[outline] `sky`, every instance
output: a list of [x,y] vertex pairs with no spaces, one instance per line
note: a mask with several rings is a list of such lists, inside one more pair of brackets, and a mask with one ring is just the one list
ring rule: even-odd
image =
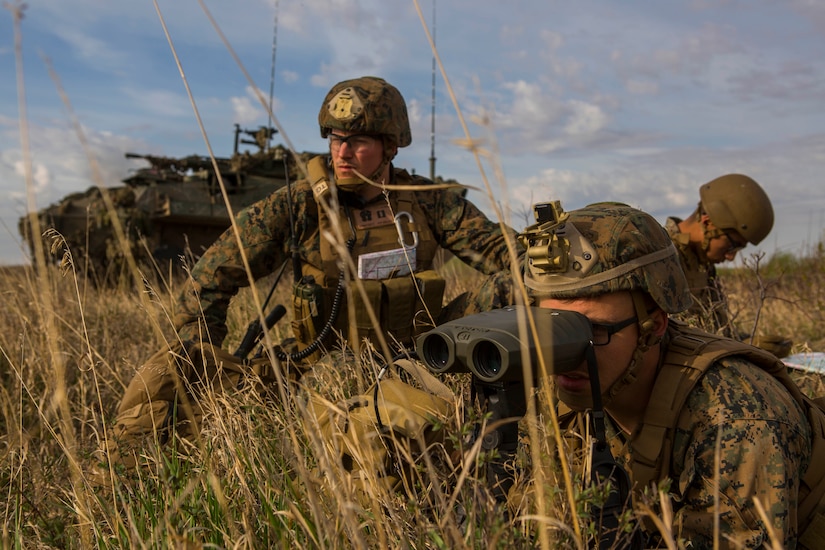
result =
[[[113,186],[144,162],[125,158],[126,152],[173,156],[232,154],[234,124],[253,129],[270,122],[264,105],[271,101],[281,139],[300,151],[322,151],[327,146],[318,131],[317,114],[327,90],[338,81],[365,75],[381,76],[396,86],[407,100],[414,143],[400,152],[394,164],[427,176],[433,142],[437,174],[474,187],[467,196],[492,218],[500,211],[517,230],[532,222],[532,203],[559,199],[566,211],[607,199],[644,209],[663,223],[667,216],[687,217],[697,205],[699,185],[726,173],[745,173],[760,182],[772,200],[777,218],[772,233],[759,245],[744,252],[808,254],[823,238],[825,213],[825,3],[814,0],[686,0],[675,2],[588,0],[417,0],[166,0],[126,0],[28,0],[16,33],[12,9],[0,9],[0,266],[27,262],[16,222],[32,205],[42,209],[70,193],[98,184]],[[426,32],[433,33],[440,61],[433,90],[433,55]],[[3,0],[4,8],[19,6],[18,0]]]

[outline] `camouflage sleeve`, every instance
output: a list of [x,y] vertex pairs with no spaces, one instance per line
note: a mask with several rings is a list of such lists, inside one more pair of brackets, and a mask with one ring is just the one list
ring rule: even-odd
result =
[[[487,275],[510,269],[510,258],[504,233],[500,224],[489,219],[471,202],[454,190],[436,190],[419,193],[417,197],[423,209],[432,214],[429,221],[432,230],[441,247],[451,252],[471,267]],[[513,238],[517,255],[521,256],[523,252],[521,245]],[[506,231],[511,237],[515,237],[515,231],[507,226]]]
[[[794,547],[797,539],[796,516],[800,475],[807,467],[811,450],[811,430],[803,410],[778,381],[764,371],[740,358],[725,358],[710,368],[690,397],[680,416],[674,443],[672,465],[673,487],[677,525],[681,525],[681,537],[692,541],[694,547],[712,547],[717,495],[720,535],[722,547],[771,547],[768,529],[753,502],[757,498],[762,505],[771,528],[787,547]],[[718,494],[714,487],[717,472],[720,480]]]
[[[230,301],[242,287],[250,285],[234,232],[231,227],[204,253],[192,270],[191,280],[179,298],[174,323],[180,337],[184,341],[200,341],[208,338],[214,345],[221,345],[227,333],[226,318]],[[256,280],[277,270],[287,258],[290,240],[288,203],[286,195],[286,188],[282,188],[238,213],[236,219],[243,248],[250,265],[252,277]],[[293,187],[293,200],[296,220],[305,220],[307,187],[300,182]]]

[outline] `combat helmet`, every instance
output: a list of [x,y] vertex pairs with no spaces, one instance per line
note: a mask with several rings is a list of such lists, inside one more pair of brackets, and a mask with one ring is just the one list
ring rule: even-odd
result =
[[701,207],[718,230],[735,230],[751,244],[759,244],[771,231],[774,221],[774,212],[768,196],[759,184],[750,177],[740,174],[727,174],[702,185],[700,189]]
[[[646,294],[666,313],[677,313],[691,306],[692,297],[674,245],[664,228],[650,215],[621,203],[609,202],[595,203],[567,214],[557,202],[535,205],[537,223],[518,236],[526,249],[524,281],[533,298],[556,298],[560,299],[593,297],[615,292],[629,291],[634,305],[639,332],[636,347],[624,373],[607,388],[602,388],[601,401],[605,408],[620,393],[634,385],[644,354],[662,338],[654,332],[656,326],[646,303]],[[568,392],[557,386],[558,397],[573,409],[582,410],[594,407],[593,397]]]
[[392,146],[403,147],[410,145],[412,138],[405,100],[397,88],[380,78],[371,76],[365,76],[360,78],[339,82],[329,91],[321,107],[318,118],[322,138],[326,138],[333,129],[356,133],[382,135]]
[[[524,279],[533,296],[565,299],[595,296],[625,290],[640,290],[646,292],[663,311],[673,314],[687,309],[692,304],[692,297],[675,248],[665,229],[649,214],[621,203],[611,202],[596,203],[568,213],[561,210],[560,203],[543,203],[535,206],[537,222],[518,236],[527,251]],[[551,216],[544,215],[545,211],[552,211]]]

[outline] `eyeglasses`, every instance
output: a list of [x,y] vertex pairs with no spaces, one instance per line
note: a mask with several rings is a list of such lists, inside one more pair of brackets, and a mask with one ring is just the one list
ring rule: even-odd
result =
[[612,335],[617,333],[638,321],[638,317],[634,316],[625,320],[609,324],[591,323],[593,338],[593,346],[604,346],[609,344],[611,339]]
[[734,239],[731,235],[729,231],[723,231],[723,234],[728,241],[728,247],[725,254],[730,254],[735,253],[743,249],[747,246],[747,242],[743,243]]
[[329,140],[330,151],[336,153],[345,142],[348,145],[352,151],[356,153],[368,148],[376,143],[376,137],[368,134],[353,134],[348,136],[344,136],[333,134],[329,134],[328,138]]

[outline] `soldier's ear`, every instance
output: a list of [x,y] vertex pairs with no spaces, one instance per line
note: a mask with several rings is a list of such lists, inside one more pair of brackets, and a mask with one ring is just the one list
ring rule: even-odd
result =
[[[652,329],[646,333],[646,337],[644,339],[644,345],[650,347],[660,343],[666,331],[668,322],[668,314],[659,308],[656,308],[649,313],[649,317],[643,322],[648,326],[652,325]],[[647,327],[642,327],[643,331]]]
[[668,322],[668,316],[666,312],[662,310],[657,308],[651,315],[651,319],[654,321],[654,325],[652,333],[658,337],[662,337],[665,333],[667,328]]

